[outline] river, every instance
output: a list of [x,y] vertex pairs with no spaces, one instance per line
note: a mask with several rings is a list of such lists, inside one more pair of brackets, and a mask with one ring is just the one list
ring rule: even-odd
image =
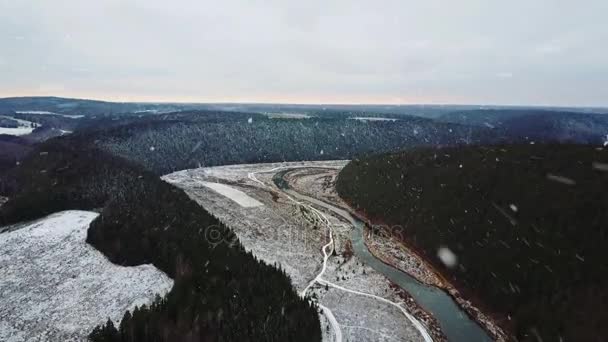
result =
[[410,275],[386,264],[375,257],[368,249],[364,242],[365,223],[351,215],[346,211],[325,202],[299,193],[290,188],[288,183],[283,176],[294,169],[288,169],[277,173],[273,178],[275,184],[290,195],[325,208],[349,221],[354,227],[351,237],[354,252],[364,263],[383,275],[409,293],[420,306],[435,317],[444,333],[450,342],[481,342],[492,341],[492,339],[478,323],[469,317],[443,289],[421,283]]

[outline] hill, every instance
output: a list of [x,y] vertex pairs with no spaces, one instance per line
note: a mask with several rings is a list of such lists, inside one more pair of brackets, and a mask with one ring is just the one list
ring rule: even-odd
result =
[[600,144],[605,140],[608,133],[608,109],[603,112],[578,112],[563,110],[537,109],[490,109],[484,110],[457,111],[444,114],[439,118],[440,121],[491,128],[499,130],[507,137],[519,137],[528,141],[543,142],[564,142],[586,144]]
[[205,166],[288,161],[346,159],[371,153],[394,151],[415,146],[439,146],[500,141],[501,135],[486,128],[436,122],[432,120],[405,116],[395,121],[365,121],[349,119],[326,119],[320,118],[298,119],[274,119],[258,114],[236,113],[223,113],[210,117],[214,112],[195,112],[170,114],[152,118],[143,118],[138,121],[104,130],[88,135],[99,148],[137,163],[158,174],[164,174],[177,170]]
[[[111,323],[92,331],[92,341],[178,341],[191,340],[232,341],[320,341],[320,329],[317,308],[298,296],[284,272],[260,262],[244,249],[232,232],[180,190],[162,181],[155,175],[120,158],[109,155],[82,142],[78,144],[74,138],[57,138],[39,145],[6,176],[15,186],[10,194],[10,200],[0,208],[0,226],[38,218],[67,209],[96,210],[101,214],[91,223],[86,241],[102,252],[115,264],[128,265],[152,264],[174,279],[174,287],[166,297],[157,299],[152,305],[138,308],[131,313],[126,312],[119,327]],[[204,233],[211,227],[222,243],[210,243]]]
[[[605,249],[608,239],[608,151],[591,146],[571,145],[515,145],[509,146],[426,149],[375,156],[352,161],[340,172],[337,188],[341,196],[373,220],[385,223],[408,244],[419,251],[460,289],[492,312],[521,341],[574,341],[597,341],[608,337],[608,328],[604,323],[608,318],[608,262],[605,256]],[[457,266],[448,268],[437,255],[446,247],[457,256]]]

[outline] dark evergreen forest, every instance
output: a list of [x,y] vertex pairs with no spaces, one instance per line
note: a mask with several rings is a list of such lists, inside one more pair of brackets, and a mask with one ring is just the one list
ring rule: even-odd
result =
[[[39,218],[51,213],[68,209],[97,210],[101,214],[90,226],[87,241],[106,255],[112,262],[123,265],[153,264],[174,279],[174,287],[166,297],[157,299],[152,305],[140,307],[132,312],[127,312],[119,326],[111,322],[94,330],[91,335],[92,341],[320,341],[320,330],[317,308],[297,295],[285,273],[273,266],[264,264],[244,250],[233,233],[180,190],[162,181],[155,175],[133,164],[92,147],[74,144],[74,139],[55,139],[39,146],[8,175],[17,186],[17,191],[10,194],[10,200],[0,208],[0,224],[4,225]],[[221,243],[212,244],[204,238],[207,229],[214,229],[222,238]]]
[[[427,149],[381,155],[354,160],[340,172],[337,187],[340,195],[375,221],[385,223],[405,242],[422,253],[462,290],[496,315],[519,341],[599,341],[608,334],[608,261],[605,247],[608,243],[608,150],[586,145],[512,145],[506,146]],[[458,266],[451,268],[445,266],[436,255],[440,247],[447,247],[457,256]]]

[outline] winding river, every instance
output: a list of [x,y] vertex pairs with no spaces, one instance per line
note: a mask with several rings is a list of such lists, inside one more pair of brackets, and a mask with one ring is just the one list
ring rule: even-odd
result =
[[365,223],[354,217],[348,212],[325,202],[299,193],[290,188],[288,181],[284,179],[285,174],[295,169],[288,169],[277,173],[273,178],[275,185],[290,195],[322,207],[348,220],[354,227],[351,237],[353,248],[358,258],[409,293],[420,306],[435,317],[444,333],[451,342],[478,342],[492,341],[491,337],[480,327],[478,323],[469,317],[444,290],[421,283],[410,275],[384,263],[371,254],[364,242]]

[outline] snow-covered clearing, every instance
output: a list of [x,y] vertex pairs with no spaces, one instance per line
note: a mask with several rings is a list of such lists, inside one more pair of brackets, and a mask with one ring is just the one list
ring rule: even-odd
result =
[[[319,162],[298,162],[223,166],[179,171],[162,177],[166,181],[185,189],[188,195],[233,229],[246,249],[265,262],[278,265],[288,274],[294,286],[300,294],[319,303],[323,341],[426,341],[420,331],[403,313],[405,303],[386,278],[361,262],[356,255],[346,256],[352,228],[330,212],[321,210],[287,192],[281,191],[274,185],[272,178],[280,170],[302,167],[341,169],[348,161],[323,161]],[[232,188],[241,190],[262,203],[264,207],[259,207],[254,210],[245,210],[229,198],[201,185],[201,181],[229,183]]]
[[2,116],[14,121],[18,122],[19,127],[12,128],[4,127],[0,127],[0,134],[4,134],[9,135],[18,136],[30,134],[36,128],[40,126],[39,124],[24,120],[15,118],[8,116]]
[[24,127],[10,128],[0,127],[0,134],[19,136],[30,134],[34,129],[35,128],[29,127]]
[[150,264],[133,267],[124,267],[113,264],[100,252],[85,242],[88,227],[98,214],[84,211],[64,211],[25,225],[23,228],[0,234],[0,341],[83,341],[94,327],[110,318],[118,323],[126,310],[151,302],[157,294],[164,295],[173,287],[173,280]]
[[235,202],[241,206],[246,208],[262,206],[263,204],[260,202],[241,191],[233,188],[227,185],[219,183],[200,181],[201,185],[205,186],[222,195],[230,199]]
[[375,117],[353,117],[349,119],[352,119],[362,121],[389,121],[394,122],[398,120],[394,118]]
[[83,118],[85,116],[83,115],[70,115],[57,113],[46,111],[17,111],[14,113],[21,114],[41,115],[54,115],[75,119]]

